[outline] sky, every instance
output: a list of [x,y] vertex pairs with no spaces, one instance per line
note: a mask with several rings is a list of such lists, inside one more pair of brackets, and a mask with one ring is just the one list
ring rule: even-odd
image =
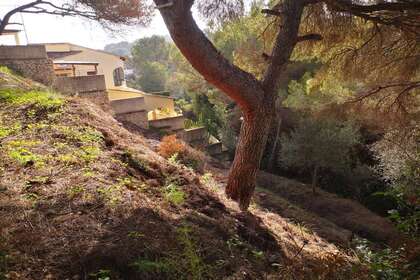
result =
[[[102,49],[107,44],[122,41],[133,41],[142,37],[147,37],[155,34],[157,35],[170,36],[158,11],[157,10],[151,24],[147,27],[122,27],[117,34],[113,34],[109,31],[105,30],[98,24],[94,22],[75,17],[62,17],[50,15],[18,14],[12,18],[12,22],[24,22],[26,32],[21,32],[20,37],[21,43],[26,44],[26,36],[30,44],[32,43],[70,42],[76,44],[96,49]],[[10,10],[19,5],[31,2],[31,0],[0,0],[0,15],[1,17]],[[13,37],[9,36],[3,36],[0,39],[0,44],[7,44],[14,43]],[[23,26],[14,26],[12,28],[23,29]],[[199,20],[198,25],[204,25]]]

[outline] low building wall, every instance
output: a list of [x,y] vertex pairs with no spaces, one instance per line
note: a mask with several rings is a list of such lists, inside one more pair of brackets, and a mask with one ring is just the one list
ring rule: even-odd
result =
[[138,126],[142,128],[147,129],[149,128],[149,124],[147,116],[147,111],[136,111],[138,112],[125,113],[116,115],[116,119],[123,122],[127,122]]
[[156,109],[164,109],[170,112],[175,112],[174,100],[172,98],[163,96],[144,94],[145,100],[146,110],[148,111],[152,111]]
[[55,77],[52,60],[48,59],[45,46],[0,46],[0,65],[4,65],[22,75],[23,76],[46,85],[51,85],[54,83]]
[[104,108],[104,109],[109,110],[109,105],[108,94],[106,91],[105,80],[103,75],[93,75],[91,76],[67,77],[57,77],[54,82],[53,87],[58,91],[64,94],[85,98],[89,100],[93,103],[97,104]]
[[144,111],[145,109],[145,102],[144,97],[134,97],[136,98],[131,98],[115,100],[111,100],[110,103],[112,108],[116,114],[131,113],[131,112]]
[[105,79],[103,75],[91,75],[93,76],[88,76],[66,77],[57,77],[54,83],[54,88],[65,94],[70,94],[85,93],[101,91],[106,91]]
[[208,134],[205,128],[206,127],[196,127],[198,128],[185,129],[182,134],[182,138],[184,141],[189,143],[203,141],[203,140],[207,140],[208,136]]
[[163,129],[167,129],[173,131],[184,129],[184,125],[185,117],[181,115],[177,117],[171,117],[163,119],[154,120],[150,120],[149,123],[150,127],[158,128]]

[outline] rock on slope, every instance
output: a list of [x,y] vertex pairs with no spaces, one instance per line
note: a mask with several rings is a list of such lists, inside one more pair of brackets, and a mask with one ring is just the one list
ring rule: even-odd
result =
[[182,165],[168,162],[153,151],[142,136],[133,134],[124,129],[107,113],[97,106],[77,98],[67,98],[45,91],[31,91],[30,82],[3,71],[0,85],[0,279],[258,279],[361,279],[365,277],[364,269],[351,254],[311,232],[273,212],[254,206],[249,214],[241,214],[233,202],[225,201],[211,176],[201,175]]

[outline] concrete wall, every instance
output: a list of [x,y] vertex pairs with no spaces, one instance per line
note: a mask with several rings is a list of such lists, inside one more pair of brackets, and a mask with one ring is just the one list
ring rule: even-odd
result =
[[149,123],[147,117],[147,112],[145,111],[138,111],[136,112],[127,113],[121,114],[117,114],[116,117],[117,120],[130,123],[138,126],[142,128],[147,129],[149,128]]
[[[117,68],[121,67],[124,68],[124,61],[118,56],[98,50],[95,50],[71,44],[66,43],[62,44],[44,44],[48,52],[55,52],[78,51],[82,52],[61,58],[58,60],[69,61],[80,61],[95,62],[99,63],[98,68],[98,75],[104,75],[105,77],[106,88],[108,89],[115,88],[113,75],[113,71]],[[125,86],[125,81],[122,85]]]
[[182,139],[186,142],[190,143],[194,142],[198,142],[203,140],[207,140],[208,136],[208,134],[205,128],[206,127],[196,127],[198,128],[186,129],[184,130],[182,134]]
[[144,97],[136,97],[132,98],[115,100],[110,101],[111,106],[115,113],[118,114],[128,113],[140,111],[145,111],[145,102]]
[[174,101],[172,98],[168,97],[153,95],[148,94],[144,94],[145,98],[145,103],[146,109],[147,111],[151,111],[155,109],[165,109],[169,111],[170,112],[175,112],[175,108]]
[[105,79],[103,75],[96,75],[94,76],[90,76],[68,77],[56,77],[54,85],[55,88],[63,93],[71,94],[91,92],[100,91],[106,91]]
[[150,120],[148,124],[152,127],[158,128],[167,129],[174,131],[182,129],[184,129],[184,125],[185,117],[181,116],[175,117],[171,117],[163,119],[154,120]]
[[140,97],[144,96],[144,94],[140,92],[135,91],[131,91],[128,89],[125,90],[121,89],[108,89],[108,95],[110,100],[116,100],[130,98],[136,97]]
[[77,93],[76,95],[85,99],[87,99],[91,102],[100,106],[107,111],[111,111],[110,105],[109,102],[106,91],[93,91],[91,92],[85,92]]
[[56,77],[53,86],[56,90],[64,94],[78,96],[83,98],[88,99],[93,103],[97,104],[104,108],[104,109],[109,110],[109,104],[108,95],[106,91],[105,81],[103,75],[96,76],[92,76],[70,77]]
[[6,66],[20,74],[35,81],[48,85],[52,85],[55,78],[52,61],[47,58],[46,50],[44,46],[0,46],[0,65]]

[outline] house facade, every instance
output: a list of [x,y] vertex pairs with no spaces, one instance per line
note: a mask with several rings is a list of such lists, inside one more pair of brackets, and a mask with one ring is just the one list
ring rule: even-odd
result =
[[83,77],[103,75],[105,80],[106,89],[110,103],[116,113],[123,120],[132,122],[145,128],[145,123],[144,118],[148,118],[148,125],[154,126],[165,122],[165,127],[175,131],[181,129],[182,115],[175,110],[174,99],[166,96],[145,93],[141,91],[128,87],[125,80],[124,67],[125,57],[120,56],[100,50],[96,50],[81,46],[69,43],[49,43],[43,44],[46,49],[48,57],[53,61],[54,71],[57,77]]

